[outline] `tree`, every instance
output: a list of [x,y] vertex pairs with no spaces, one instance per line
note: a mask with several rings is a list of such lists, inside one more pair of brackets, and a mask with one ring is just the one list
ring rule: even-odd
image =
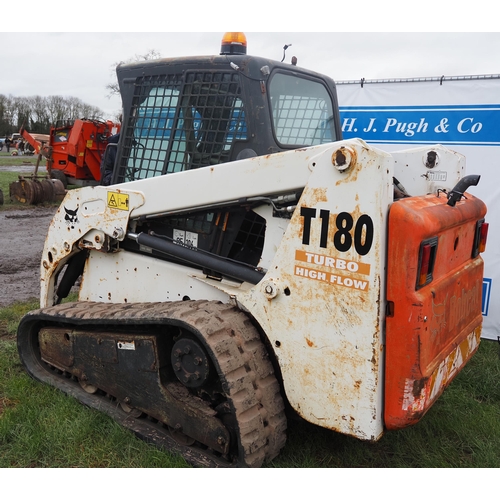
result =
[[7,98],[4,94],[0,94],[0,137],[3,137],[10,132],[10,125],[9,118],[7,112]]
[[102,111],[97,107],[82,103],[82,105],[80,109],[80,118],[85,118],[93,120],[102,118]]
[[[159,59],[161,56],[160,52],[159,52],[154,49],[150,49],[146,54],[142,55],[135,55],[134,57],[127,60],[114,63],[112,67],[111,73],[116,77],[116,69],[119,65],[124,64],[143,61]],[[120,95],[119,85],[117,80],[106,85],[106,89],[108,90],[108,98],[114,95]]]
[[2,109],[2,136],[9,135],[13,132],[13,120],[15,115],[13,98],[11,95],[7,96],[1,95]]
[[80,113],[81,105],[83,104],[78,98],[74,97],[66,98],[65,103],[66,106],[65,119],[69,121],[73,121],[76,119],[81,118]]
[[51,125],[56,125],[60,122],[65,121],[65,108],[64,97],[55,95],[57,96],[49,96],[47,99],[47,108]]
[[55,126],[64,122],[72,122],[77,119],[102,119],[103,113],[99,108],[85,103],[75,97],[52,96],[44,97],[40,96],[20,97],[7,96],[0,94],[0,138],[18,131],[23,127],[30,132],[49,134],[51,126]]
[[13,122],[15,126],[16,130],[20,130],[24,126],[26,126],[30,124],[32,116],[32,112],[30,104],[29,98],[23,97],[15,97],[13,101],[14,105],[15,120]]
[[50,130],[50,122],[48,113],[47,106],[46,98],[39,96],[34,96],[29,98],[31,103],[32,115],[32,120],[30,125],[30,129],[34,132],[43,133],[48,134]]

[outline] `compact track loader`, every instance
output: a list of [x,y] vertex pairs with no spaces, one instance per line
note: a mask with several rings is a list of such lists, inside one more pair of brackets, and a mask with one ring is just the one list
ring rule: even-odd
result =
[[[439,145],[389,154],[358,140],[343,141],[334,81],[327,77],[292,65],[247,55],[244,37],[227,33],[219,56],[166,59],[123,65],[116,68],[123,101],[123,121],[111,186],[86,187],[68,192],[50,226],[41,261],[41,309],[27,314],[20,323],[17,342],[21,358],[29,374],[108,414],[142,438],[182,454],[191,463],[208,466],[259,466],[277,456],[285,444],[288,412],[293,412],[311,423],[364,440],[377,441],[387,429],[399,429],[417,423],[478,348],[481,332],[482,253],[487,239],[486,206],[466,190],[478,183],[479,176],[465,175],[465,158]],[[62,302],[77,282],[78,302]]]

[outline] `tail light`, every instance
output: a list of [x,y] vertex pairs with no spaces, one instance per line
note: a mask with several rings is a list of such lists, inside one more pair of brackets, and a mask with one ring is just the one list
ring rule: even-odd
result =
[[423,241],[420,246],[418,270],[417,277],[416,290],[430,283],[433,279],[434,264],[435,264],[437,250],[438,238],[436,237]]
[[476,227],[474,243],[472,251],[472,258],[474,258],[480,253],[484,252],[486,248],[486,244],[488,232],[489,224],[482,219],[476,223]]

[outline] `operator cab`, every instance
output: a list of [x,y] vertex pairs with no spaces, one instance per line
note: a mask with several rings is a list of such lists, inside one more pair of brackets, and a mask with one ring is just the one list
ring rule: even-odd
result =
[[[335,84],[330,78],[295,66],[257,57],[246,55],[246,41],[241,33],[233,34],[225,34],[220,56],[210,56],[164,59],[120,65],[117,72],[124,108],[122,135],[113,181],[119,183],[162,175],[303,147],[336,141],[342,139]],[[227,35],[237,35],[232,42]]]
[[[246,42],[239,33],[232,39],[224,38],[220,56],[175,58],[120,65],[117,71],[124,109],[120,140],[112,182],[116,184],[171,174],[263,155],[336,141],[342,137],[334,82],[328,77],[290,65],[246,54]],[[138,222],[137,231],[153,234],[165,239],[250,266],[256,267],[261,260],[267,224],[265,218],[255,210],[256,206],[242,201],[223,207],[211,207],[175,214],[158,214]],[[146,251],[134,242],[124,241],[121,246],[138,253]],[[153,250],[154,257],[179,263],[174,257]],[[216,269],[203,269],[208,276],[218,278],[223,277]],[[272,217],[289,218],[290,212],[278,211]],[[287,193],[296,201],[301,193]]]

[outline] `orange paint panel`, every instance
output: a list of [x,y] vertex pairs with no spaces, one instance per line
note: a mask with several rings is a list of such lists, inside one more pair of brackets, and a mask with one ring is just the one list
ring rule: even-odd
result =
[[[483,262],[481,257],[471,258],[474,239],[476,221],[484,217],[486,210],[484,203],[467,193],[468,199],[460,202],[454,207],[448,206],[446,197],[430,196],[400,200],[392,205],[389,216],[387,301],[391,302],[391,310],[386,319],[386,354],[384,419],[386,428],[397,429],[412,425],[420,420],[436,399],[477,349],[482,321],[481,304]],[[417,287],[421,243],[437,237],[437,243],[431,281],[421,288]],[[405,230],[412,226],[411,233]]]
[[50,144],[52,151],[52,169],[61,170],[69,177],[81,180],[100,180],[100,163],[107,144],[107,140],[114,126],[119,131],[119,126],[109,121],[103,122],[88,120],[76,120],[70,125],[51,129]]

